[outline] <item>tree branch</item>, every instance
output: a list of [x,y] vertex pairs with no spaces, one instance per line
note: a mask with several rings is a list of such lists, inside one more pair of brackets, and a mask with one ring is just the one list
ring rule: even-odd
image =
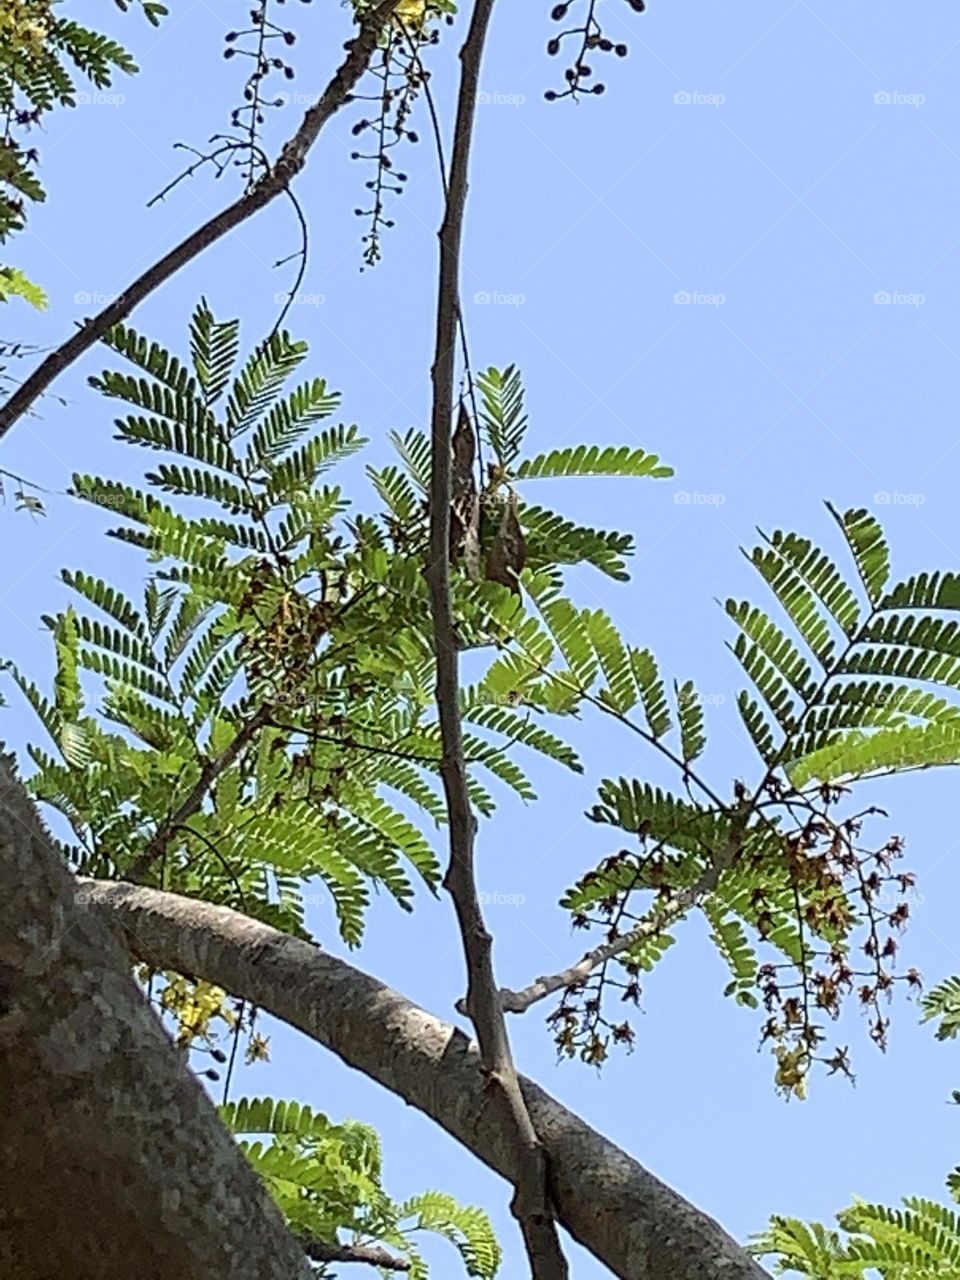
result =
[[516,1149],[514,1193],[510,1206],[522,1232],[534,1280],[566,1280],[568,1273],[552,1212],[547,1158],[529,1116],[519,1085],[494,974],[491,936],[486,928],[476,886],[474,851],[476,824],[470,805],[459,703],[458,640],[450,588],[451,445],[457,332],[460,318],[459,280],[462,237],[479,70],[494,0],[475,0],[470,26],[460,54],[461,73],[450,168],[440,240],[439,288],[432,384],[429,583],[437,670],[436,694],[443,751],[441,770],[449,818],[450,858],[444,884],[454,902],[467,968],[466,1008],[477,1034],[481,1058],[495,1097],[497,1122]]
[[[513,1137],[491,1120],[494,1103],[478,1051],[458,1029],[439,1020],[373,978],[316,947],[226,907],[139,886],[80,881],[89,909],[113,919],[131,953],[153,965],[204,978],[295,1027],[425,1114],[490,1167],[515,1184],[519,1157]],[[551,1164],[553,1200],[562,1226],[621,1280],[764,1280],[766,1273],[714,1222],[529,1080],[521,1079],[522,1095]]]
[[501,1005],[505,1012],[522,1013],[536,1003],[554,993],[581,985],[596,968],[630,949],[638,943],[657,934],[714,890],[723,871],[731,865],[739,847],[737,843],[733,849],[707,868],[693,886],[676,892],[664,901],[654,905],[647,917],[625,933],[586,952],[578,962],[568,968],[550,975],[538,977],[534,982],[518,991],[503,987],[500,992]]
[[233,1280],[307,1280],[313,1274],[277,1209],[133,981],[128,958],[105,921],[78,905],[76,888],[5,756],[0,755],[0,1097],[7,1099],[0,1107],[0,1273],[23,1280],[48,1280],[55,1276],[159,1280],[228,1276]]
[[15,423],[54,380],[149,295],[187,263],[280,195],[303,167],[308,153],[326,122],[348,101],[353,88],[366,70],[384,24],[400,0],[383,0],[363,21],[356,37],[347,43],[348,54],[317,102],[307,110],[298,129],[285,145],[275,166],[263,175],[250,190],[197,229],[133,281],[120,295],[52,352],[0,407],[0,439]]
[[408,1259],[397,1256],[378,1246],[331,1244],[316,1241],[301,1239],[301,1245],[307,1257],[316,1262],[325,1263],[359,1263],[377,1267],[387,1271],[404,1272],[411,1270],[411,1263]]

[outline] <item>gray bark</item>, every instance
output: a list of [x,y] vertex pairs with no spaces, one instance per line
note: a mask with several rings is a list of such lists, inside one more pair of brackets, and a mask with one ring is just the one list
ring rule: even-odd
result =
[[[93,912],[115,921],[131,954],[155,964],[211,981],[300,1030],[428,1116],[486,1164],[514,1183],[516,1150],[499,1125],[488,1122],[490,1100],[476,1047],[456,1028],[432,1016],[380,982],[343,961],[228,908],[138,886],[86,882]],[[759,1280],[767,1274],[713,1221],[528,1079],[521,1078],[522,1091],[537,1132],[546,1149],[553,1178],[552,1192],[559,1218],[571,1235],[623,1280]]]
[[129,958],[101,917],[77,904],[77,885],[54,848],[6,758],[0,753],[0,1274],[22,1280],[131,1280],[206,1280],[219,1275],[234,1280],[293,1280],[313,1274],[271,1200],[130,976]]

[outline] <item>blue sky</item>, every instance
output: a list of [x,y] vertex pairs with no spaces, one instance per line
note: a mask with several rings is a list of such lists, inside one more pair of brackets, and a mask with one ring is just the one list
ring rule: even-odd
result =
[[[576,105],[542,101],[562,68],[545,57],[550,5],[529,2],[496,11],[482,84],[464,258],[464,308],[475,365],[518,363],[526,380],[534,448],[583,442],[642,444],[676,467],[675,480],[557,484],[548,497],[571,515],[635,533],[638,550],[628,586],[579,572],[572,585],[580,603],[606,607],[630,641],[651,645],[666,669],[708,693],[709,768],[718,787],[758,773],[732,705],[740,682],[717,597],[764,594],[739,552],[756,528],[793,527],[840,552],[823,500],[871,508],[886,522],[897,573],[960,567],[957,485],[960,382],[960,229],[958,225],[960,12],[949,6],[831,5],[822,0],[741,0],[736,6],[654,0],[641,18],[619,0],[604,2],[610,35],[631,45],[627,60],[599,60],[608,94]],[[960,1078],[956,1053],[917,1025],[916,1007],[897,999],[889,1053],[879,1055],[852,1009],[836,1032],[852,1050],[857,1086],[819,1076],[805,1104],[774,1096],[770,1055],[757,1052],[759,1018],[721,998],[726,975],[695,920],[646,986],[634,1053],[616,1055],[602,1073],[556,1060],[539,1012],[511,1024],[521,1067],[742,1238],[775,1211],[825,1218],[856,1194],[875,1200],[941,1192],[943,1176],[960,1160],[960,1120],[944,1100]],[[232,195],[234,176],[198,176],[149,211],[144,204],[183,167],[172,142],[199,144],[226,125],[247,67],[221,59],[223,32],[244,22],[245,4],[176,0],[160,33],[89,2],[69,5],[79,17],[107,24],[135,51],[143,74],[51,121],[39,142],[49,199],[14,245],[13,260],[47,288],[52,306],[42,317],[8,307],[1,335],[51,344]],[[351,108],[324,134],[296,188],[311,223],[310,267],[288,325],[311,344],[310,370],[344,391],[344,413],[372,438],[368,461],[386,457],[386,432],[426,421],[439,184],[426,140],[404,157],[410,180],[378,268],[359,274],[364,167],[349,161]],[[530,761],[542,800],[532,807],[508,799],[480,836],[480,877],[491,904],[499,977],[512,986],[574,960],[582,946],[555,901],[610,843],[582,817],[599,777],[623,774],[670,782],[657,760],[609,722],[588,718],[571,733],[589,765],[582,780]],[[288,1097],[375,1123],[384,1137],[388,1185],[398,1194],[435,1184],[489,1208],[501,1230],[507,1277],[524,1271],[503,1186],[427,1122],[302,1039],[274,1026],[272,1064],[245,1073],[239,1089]],[[51,675],[51,650],[37,619],[64,603],[59,567],[84,568],[135,589],[144,565],[130,550],[104,539],[101,513],[53,496],[44,520],[0,509],[6,558],[0,593],[0,648],[43,684]],[[251,344],[271,322],[293,269],[271,265],[298,247],[291,209],[281,201],[190,266],[136,312],[136,327],[182,349],[188,313],[202,293],[221,317],[240,315]],[[920,881],[902,957],[933,981],[960,969],[955,923],[960,843],[952,777],[945,772],[874,787]],[[49,400],[2,443],[0,465],[62,490],[74,469],[134,478],[144,459],[111,439],[111,412],[84,384],[104,363],[94,351],[56,384],[67,406]],[[463,990],[462,964],[448,904],[423,899],[414,918],[377,903],[359,963],[444,1017]],[[300,32],[290,93],[317,93],[339,57],[347,19],[333,0],[283,9]],[[454,39],[448,33],[434,58],[441,111],[451,103]],[[13,696],[0,724],[15,745],[37,734],[30,716]],[[269,123],[274,148],[294,128],[301,107],[294,101]],[[597,1263],[571,1246],[578,1280],[604,1274]],[[338,951],[329,913],[317,913],[317,937]],[[362,497],[362,464],[346,471]]]

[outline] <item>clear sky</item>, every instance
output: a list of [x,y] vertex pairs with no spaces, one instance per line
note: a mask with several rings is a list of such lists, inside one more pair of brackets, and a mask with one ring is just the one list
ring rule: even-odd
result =
[[[732,705],[741,683],[717,597],[764,594],[738,550],[760,528],[795,528],[840,550],[822,500],[871,508],[887,523],[897,573],[960,567],[957,410],[960,397],[960,226],[958,222],[960,13],[954,5],[829,4],[824,0],[653,0],[640,18],[621,0],[602,2],[611,36],[631,45],[627,60],[597,59],[608,93],[578,105],[542,101],[561,69],[545,57],[550,3],[500,4],[483,73],[462,286],[475,364],[516,362],[525,373],[534,447],[584,442],[642,444],[676,467],[675,481],[565,483],[549,495],[563,510],[599,525],[632,529],[639,548],[630,585],[578,573],[576,598],[608,609],[631,641],[651,645],[667,669],[711,695],[709,769],[718,787],[758,773]],[[944,1101],[960,1076],[956,1049],[937,1045],[906,999],[896,1000],[889,1053],[876,1052],[855,1009],[836,1031],[853,1056],[857,1085],[819,1075],[805,1104],[774,1096],[770,1054],[757,1052],[760,1018],[722,999],[725,972],[695,920],[646,986],[634,1053],[616,1054],[601,1074],[578,1063],[558,1065],[539,1010],[511,1024],[521,1067],[743,1239],[775,1211],[822,1218],[859,1196],[940,1195],[944,1176],[960,1159],[960,1117]],[[50,292],[45,316],[7,308],[1,335],[52,344],[236,191],[235,175],[197,177],[147,212],[144,203],[183,167],[174,141],[199,145],[226,126],[248,66],[222,60],[222,35],[246,17],[242,0],[169,0],[174,13],[158,33],[102,4],[70,3],[78,17],[109,25],[136,53],[143,74],[50,122],[39,143],[49,200],[15,244],[13,260]],[[352,107],[324,134],[296,188],[311,222],[309,270],[288,324],[311,344],[310,370],[344,391],[344,413],[372,438],[368,461],[386,457],[386,432],[426,421],[439,201],[432,151],[424,141],[403,159],[411,178],[377,269],[359,274],[365,168],[349,160]],[[657,761],[609,722],[588,718],[571,733],[590,766],[584,779],[530,761],[542,800],[529,807],[508,798],[479,838],[481,887],[490,894],[499,978],[514,987],[575,959],[583,945],[555,904],[564,889],[612,844],[582,817],[600,777],[623,774],[669,782]],[[417,1114],[294,1034],[272,1027],[273,1062],[242,1074],[238,1091],[294,1097],[330,1114],[370,1120],[384,1135],[388,1187],[397,1194],[437,1185],[492,1211],[506,1250],[505,1277],[523,1275],[522,1255],[506,1209],[508,1189]],[[106,518],[65,498],[49,498],[44,520],[1,509],[0,648],[44,686],[52,673],[51,647],[37,620],[64,603],[59,567],[83,568],[135,589],[145,567],[133,551],[101,537]],[[182,350],[189,311],[202,293],[221,317],[240,315],[251,344],[271,322],[293,269],[271,265],[297,248],[293,212],[281,201],[190,266],[135,313],[137,327]],[[932,982],[960,969],[956,922],[959,841],[954,776],[942,772],[875,787],[918,875],[918,895],[902,955]],[[111,439],[111,411],[84,384],[105,362],[96,351],[67,373],[35,419],[21,422],[0,447],[0,465],[62,490],[74,469],[135,478],[145,457]],[[464,979],[449,903],[423,898],[413,918],[378,902],[358,962],[438,1014],[450,1017]],[[333,0],[282,9],[301,33],[291,93],[316,94],[339,58],[347,18]],[[15,745],[40,735],[14,693],[0,730]],[[441,110],[449,106],[455,42],[448,33],[434,59]],[[296,102],[272,116],[267,139],[274,149],[300,118]],[[601,1266],[571,1246],[577,1280],[603,1275]],[[322,944],[340,951],[328,910],[312,920]],[[441,1245],[438,1277],[456,1274]],[[346,470],[362,497],[362,464]]]

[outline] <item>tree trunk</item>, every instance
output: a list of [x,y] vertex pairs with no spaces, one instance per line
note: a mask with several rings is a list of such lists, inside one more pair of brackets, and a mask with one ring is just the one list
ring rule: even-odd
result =
[[6,758],[0,753],[0,1274],[21,1280],[227,1280],[293,1280],[313,1274],[271,1200],[130,976],[128,958],[101,917],[77,904],[77,885],[56,852]]

